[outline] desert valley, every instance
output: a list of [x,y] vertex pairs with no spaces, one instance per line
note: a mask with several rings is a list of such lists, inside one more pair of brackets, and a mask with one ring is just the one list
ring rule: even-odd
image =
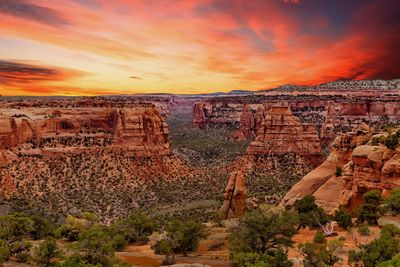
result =
[[[387,226],[400,226],[399,208],[400,151],[398,145],[400,138],[400,80],[365,80],[322,84],[317,86],[284,86],[268,91],[207,95],[137,95],[90,97],[0,97],[0,149],[1,235],[4,240],[0,252],[7,256],[5,266],[26,266],[21,262],[33,262],[39,265],[44,250],[52,244],[65,256],[46,255],[59,266],[88,266],[84,259],[103,266],[157,266],[171,263],[219,266],[314,266],[330,265],[345,266],[359,262],[369,267],[389,258],[368,256],[369,243],[379,244],[383,229],[390,232],[390,238],[398,242],[397,232]],[[120,263],[113,263],[112,258],[118,259]]]
[[400,0],[45,0],[0,0],[0,267],[329,267],[400,267]]

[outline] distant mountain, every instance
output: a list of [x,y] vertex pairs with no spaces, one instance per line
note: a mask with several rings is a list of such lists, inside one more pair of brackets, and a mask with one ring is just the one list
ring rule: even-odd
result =
[[201,94],[204,95],[221,96],[234,95],[251,95],[255,93],[254,91],[244,90],[232,90],[228,92],[217,92],[206,94]]
[[335,92],[336,91],[374,91],[400,91],[400,79],[394,79],[392,80],[342,80],[324,83],[315,86],[303,85],[286,84],[276,88],[270,89],[261,90],[256,93],[271,92],[291,92],[295,91],[302,92],[310,92],[317,91],[315,92],[331,91]]

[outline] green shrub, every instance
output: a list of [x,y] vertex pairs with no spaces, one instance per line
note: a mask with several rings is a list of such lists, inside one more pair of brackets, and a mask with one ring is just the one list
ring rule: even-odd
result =
[[192,221],[184,221],[174,220],[169,225],[166,230],[166,237],[155,244],[152,248],[156,254],[161,254],[165,256],[164,264],[172,264],[175,262],[174,255],[177,253],[182,253],[186,256],[188,252],[195,251],[199,244],[200,239],[205,238],[204,225],[200,223]]
[[388,210],[394,215],[396,215],[400,214],[400,188],[393,188],[389,196],[385,201],[385,205]]
[[350,213],[344,208],[342,207],[335,211],[335,215],[334,218],[338,223],[339,226],[345,229],[346,229],[353,226],[352,219]]
[[305,267],[326,266],[334,266],[336,262],[338,262],[340,258],[337,255],[338,250],[343,247],[343,241],[337,240],[332,240],[328,242],[318,243],[309,243],[309,242],[301,244],[299,246],[301,252],[305,258],[303,263]]
[[4,240],[0,240],[0,266],[3,266],[3,263],[7,261],[9,261],[8,260],[10,256],[10,252],[7,244]]
[[63,255],[57,244],[55,239],[51,237],[48,237],[37,247],[34,250],[33,257],[33,261],[36,265],[40,267],[43,266],[43,267],[54,266],[56,265],[54,261],[55,258],[59,258]]
[[400,266],[400,253],[397,254],[390,259],[392,260],[385,261],[378,264],[377,267],[396,267]]
[[162,239],[154,244],[151,248],[153,251],[154,249],[154,253],[158,255],[165,255],[165,259],[163,261],[163,265],[170,265],[175,264],[175,254],[171,243],[166,239]]
[[42,239],[50,236],[54,236],[54,234],[55,226],[46,219],[38,215],[34,215],[30,217],[33,221],[34,223],[33,230],[31,233],[32,238],[36,240]]
[[170,223],[166,230],[167,232],[167,239],[173,240],[174,246],[173,245],[174,252],[179,253],[183,253],[185,256],[187,252],[196,250],[198,246],[201,239],[206,237],[204,230],[205,226],[203,224],[193,221],[185,221],[175,220]]
[[119,251],[126,247],[128,245],[128,241],[124,238],[125,237],[119,234],[117,234],[113,236],[111,241],[113,249],[116,251]]
[[290,267],[294,265],[289,259],[288,261],[287,252],[279,249],[271,255],[267,253],[261,254],[249,252],[242,252],[234,253],[233,260],[238,267],[260,267],[264,266],[283,267]]
[[71,215],[68,215],[65,222],[56,230],[56,237],[64,237],[68,239],[70,241],[77,241],[79,237],[79,234],[90,227],[91,223],[87,220],[78,218]]
[[112,261],[114,258],[114,250],[110,241],[110,237],[107,232],[104,228],[98,225],[95,225],[90,228],[81,232],[79,235],[79,248],[84,260],[88,263],[96,265],[96,264],[100,264],[104,267],[108,267],[112,266]]
[[360,224],[357,229],[358,233],[363,236],[367,236],[370,235],[370,231],[369,227],[367,223],[362,223],[364,224]]
[[323,233],[319,231],[317,231],[313,239],[313,242],[320,244],[324,244],[326,241],[324,233]]
[[381,193],[379,190],[371,190],[364,194],[363,197],[365,203],[363,203],[360,207],[358,211],[357,219],[358,223],[367,222],[372,225],[373,224],[377,224],[377,220],[380,216],[381,211],[380,206],[383,200]]
[[57,263],[56,267],[104,267],[100,264],[95,264],[97,265],[89,264],[87,263],[80,254],[75,254],[66,258],[63,262]]
[[331,218],[322,208],[318,207],[315,203],[315,197],[308,195],[301,199],[296,201],[294,205],[295,210],[298,212],[299,224],[299,228],[304,227],[316,227],[321,226],[318,224],[326,224]]
[[13,213],[8,215],[0,216],[0,238],[8,241],[13,242],[17,240],[21,240],[30,236],[30,235],[34,230],[34,222],[32,219],[21,213]]
[[358,253],[352,252],[353,255],[349,255],[350,263],[360,261],[362,261],[365,267],[374,267],[381,263],[389,260],[393,257],[400,252],[400,243],[398,237],[389,237],[385,236],[375,240],[370,243],[366,245],[362,246],[362,250]]
[[18,261],[23,262],[27,262],[30,256],[30,250],[32,246],[31,243],[26,240],[19,240],[14,242],[9,245],[10,256],[14,256]]
[[299,200],[296,200],[294,204],[294,206],[297,212],[300,213],[307,213],[315,210],[319,207],[315,204],[315,197],[311,195],[306,195],[306,196]]
[[399,142],[399,138],[397,134],[397,133],[395,134],[389,134],[384,140],[384,142],[385,146],[389,148],[390,149],[394,149],[398,146]]
[[133,213],[127,217],[114,223],[113,227],[117,233],[123,236],[130,243],[137,242],[141,242],[146,243],[150,235],[157,229],[157,225],[153,219],[142,213]]
[[231,250],[234,252],[254,252],[260,254],[271,252],[278,248],[282,248],[291,246],[293,242],[291,239],[294,234],[297,233],[296,225],[299,223],[296,214],[287,211],[267,210],[256,209],[247,213],[245,217],[240,222],[238,228],[233,231],[229,238],[231,246]]

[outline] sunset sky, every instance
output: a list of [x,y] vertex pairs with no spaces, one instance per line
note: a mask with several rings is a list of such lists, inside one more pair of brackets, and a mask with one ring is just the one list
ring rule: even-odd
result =
[[400,78],[400,1],[396,0],[0,0],[0,95],[85,95],[131,93],[201,93],[239,89],[254,90],[273,87],[288,83],[313,84],[340,79],[385,79]]

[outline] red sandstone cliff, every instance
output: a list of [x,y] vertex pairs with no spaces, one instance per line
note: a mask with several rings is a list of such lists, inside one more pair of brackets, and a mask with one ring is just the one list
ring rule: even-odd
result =
[[202,127],[217,125],[225,125],[232,126],[237,128],[233,136],[238,139],[246,139],[253,140],[261,123],[259,118],[265,117],[265,112],[272,106],[277,106],[283,103],[288,103],[293,115],[297,117],[304,123],[310,124],[317,128],[319,138],[325,143],[329,143],[333,141],[337,134],[344,130],[348,131],[364,122],[371,123],[380,123],[383,118],[389,121],[396,121],[400,120],[400,97],[397,95],[379,95],[379,91],[374,98],[363,96],[348,97],[344,95],[321,96],[312,94],[306,95],[237,96],[235,97],[217,97],[202,101],[196,102],[193,113],[193,124]]
[[311,125],[302,124],[298,118],[292,115],[288,107],[287,106],[279,107],[272,107],[268,110],[257,131],[257,135],[255,141],[251,142],[246,152],[253,155],[262,154],[267,154],[284,155],[288,153],[293,153],[306,156],[315,155],[321,155],[321,150],[320,143],[316,129]]
[[[308,195],[313,195],[316,199],[316,203],[324,208],[331,213],[341,206],[351,208],[359,205],[362,201],[362,195],[369,190],[378,189],[384,192],[394,187],[400,186],[400,150],[392,150],[383,145],[372,145],[371,132],[364,129],[339,135],[332,144],[332,151],[327,160],[314,170],[309,173],[304,177],[287,193],[282,201],[282,205],[292,205],[296,200]],[[342,174],[336,177],[336,168],[342,169]]]
[[[137,156],[165,155],[170,153],[170,144],[168,127],[164,119],[153,105],[147,104],[139,104],[134,107],[126,108],[77,108],[73,109],[29,108],[23,110],[5,109],[0,111],[0,150],[12,150],[18,147],[22,152],[38,148],[44,153],[51,152],[80,151],[97,147],[108,147],[114,150],[120,149]],[[9,154],[4,152],[0,158],[1,163],[8,162]]]

